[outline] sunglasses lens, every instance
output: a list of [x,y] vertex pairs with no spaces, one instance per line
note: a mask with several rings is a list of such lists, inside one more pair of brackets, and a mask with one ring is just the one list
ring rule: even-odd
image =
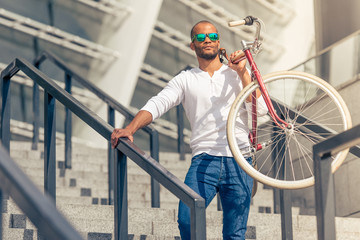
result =
[[197,34],[196,37],[197,41],[200,42],[204,41],[206,37],[206,34]]
[[194,36],[192,42],[196,37],[196,39],[198,42],[202,42],[207,38],[205,37],[210,37],[208,38],[212,41],[216,41],[219,40],[219,36],[218,33],[214,33],[204,34],[200,33],[202,34],[198,34]]
[[209,34],[208,35],[209,39],[212,41],[217,41],[219,38],[217,33],[211,33]]

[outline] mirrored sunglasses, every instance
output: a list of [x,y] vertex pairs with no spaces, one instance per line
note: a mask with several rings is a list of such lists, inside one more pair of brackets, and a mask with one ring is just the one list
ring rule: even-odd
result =
[[197,34],[193,36],[192,41],[192,43],[195,39],[199,42],[203,42],[206,38],[206,37],[210,37],[208,38],[212,41],[216,41],[219,40],[219,34],[217,33],[211,33],[207,34],[201,33],[199,34]]

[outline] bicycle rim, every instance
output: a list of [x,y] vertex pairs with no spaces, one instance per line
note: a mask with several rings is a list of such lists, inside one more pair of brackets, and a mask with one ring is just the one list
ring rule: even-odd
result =
[[[313,145],[339,132],[349,129],[351,125],[351,118],[348,110],[343,100],[333,87],[321,79],[312,75],[300,72],[286,71],[271,74],[264,76],[264,83],[278,115],[282,117],[289,124],[291,128],[281,128],[275,125],[270,115],[258,116],[257,139],[260,144],[267,145],[253,154],[253,158],[257,163],[258,169],[254,169],[245,159],[237,146],[241,144],[237,142],[235,134],[236,122],[239,111],[243,109],[247,97],[258,88],[258,84],[253,82],[240,93],[233,104],[229,114],[227,125],[227,136],[231,151],[238,164],[253,178],[267,185],[284,189],[296,189],[308,187],[314,185],[313,156],[312,149]],[[348,148],[332,157],[332,172],[336,171],[344,160],[348,152]],[[251,132],[251,121],[249,116],[249,127]]]

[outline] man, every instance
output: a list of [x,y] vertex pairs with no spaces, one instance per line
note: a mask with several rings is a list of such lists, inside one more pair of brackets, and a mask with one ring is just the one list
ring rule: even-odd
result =
[[[220,60],[219,55],[220,44],[219,35],[215,26],[207,21],[200,21],[191,29],[191,48],[196,54],[199,66],[188,71],[184,71],[172,79],[164,89],[156,96],[151,98],[135,117],[130,124],[123,129],[115,129],[111,136],[112,146],[116,146],[119,137],[126,137],[133,141],[133,134],[138,130],[158,118],[172,107],[182,103],[191,125],[192,133],[190,146],[192,150],[192,162],[184,182],[205,199],[207,207],[218,191],[219,192],[223,209],[223,239],[245,239],[245,235],[250,204],[253,181],[237,164],[233,158],[226,139],[226,121],[231,105],[240,91],[252,81],[245,66],[246,59],[234,64],[230,60],[228,65],[223,65]],[[178,219],[180,233],[182,239],[190,239],[190,209],[180,200]],[[249,147],[247,120],[247,113],[245,109],[239,116],[238,130],[237,134],[239,147],[244,148]],[[234,58],[239,51],[230,54],[230,59]],[[264,104],[260,104],[258,109],[265,110]],[[260,103],[262,99],[258,93]],[[247,158],[250,163],[251,158]]]

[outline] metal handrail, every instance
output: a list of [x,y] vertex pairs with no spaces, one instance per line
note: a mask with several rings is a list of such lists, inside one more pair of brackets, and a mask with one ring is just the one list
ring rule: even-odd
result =
[[[134,118],[135,114],[128,109],[102,90],[89,81],[86,80],[78,74],[59,58],[50,52],[45,51],[32,62],[38,69],[42,63],[47,59],[53,63],[65,72],[65,88],[67,92],[71,93],[72,79],[75,80],[102,100],[108,107],[108,123],[114,127],[115,123],[115,111],[119,112],[126,118],[130,120]],[[71,168],[71,113],[66,107],[65,112],[65,165],[67,168]],[[143,128],[144,131],[150,135],[150,154],[155,160],[159,161],[159,135],[157,130],[152,125],[148,125]],[[160,199],[159,195],[160,189],[159,184],[151,178],[151,199],[152,207],[160,207]],[[34,117],[33,140],[33,149],[36,149],[39,140],[39,121],[38,117]],[[35,115],[33,116],[39,116],[39,99],[38,88],[36,84],[34,84],[33,94],[34,93],[33,104]],[[113,177],[109,175],[109,203],[112,204],[113,200]],[[111,147],[111,142],[108,145],[108,169],[113,169],[112,162],[113,151]]]
[[343,150],[357,146],[360,142],[360,125],[357,126],[342,132],[316,144],[313,147],[314,170],[315,184],[315,200],[317,223],[317,235],[319,240],[328,240],[336,239],[335,216],[335,203],[334,182],[334,178],[331,169],[332,156]]
[[[9,195],[37,228],[44,239],[64,240],[83,239],[81,236],[56,208],[54,202],[44,195],[32,181],[23,172],[11,158],[6,150],[0,145],[0,209],[2,209],[2,202],[3,204],[2,195],[5,193]],[[2,231],[1,227],[2,211],[0,211],[0,239],[2,239]]]
[[[113,130],[113,127],[107,123],[100,117],[90,110],[55,83],[48,77],[25,60],[17,58],[11,63],[1,72],[2,86],[1,137],[2,143],[8,151],[10,147],[10,79],[20,70],[23,72],[35,82],[44,89],[45,95],[45,126],[44,126],[46,141],[44,141],[44,155],[45,165],[44,169],[45,189],[48,181],[53,182],[51,187],[55,188],[55,151],[55,133],[54,129],[55,123],[55,99],[61,103],[107,140],[109,141]],[[191,213],[191,239],[206,239],[205,200],[155,160],[143,152],[134,144],[130,140],[120,138],[115,152],[116,156],[114,172],[115,186],[114,210],[115,230],[115,239],[124,239],[128,238],[128,221],[127,190],[127,178],[126,155],[130,158],[154,178],[182,201],[189,206]]]

